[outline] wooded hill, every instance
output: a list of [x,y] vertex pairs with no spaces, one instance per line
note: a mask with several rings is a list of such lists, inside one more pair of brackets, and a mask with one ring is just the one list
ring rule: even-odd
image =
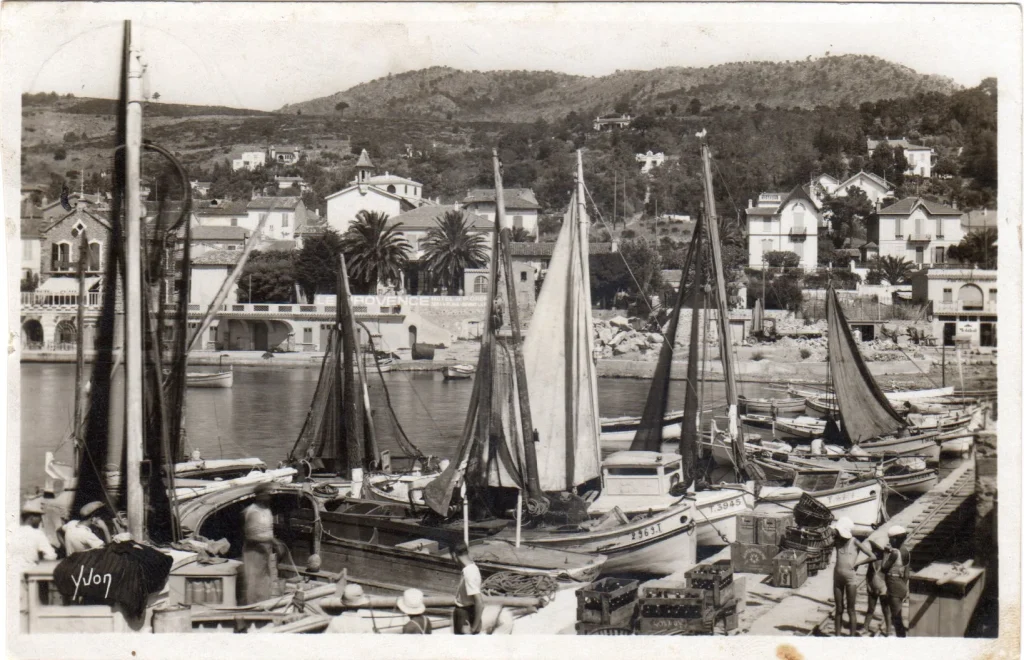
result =
[[843,55],[793,62],[738,62],[701,68],[673,67],[644,71],[630,70],[599,77],[577,76],[546,71],[464,71],[440,66],[380,78],[325,97],[283,106],[278,112],[293,114],[342,114],[346,116],[484,120],[516,122],[558,119],[573,111],[589,115],[608,114],[617,110],[639,112],[661,107],[674,113],[685,109],[695,100],[704,108],[719,106],[747,109],[757,107],[806,108],[852,104],[930,92],[950,93],[961,88],[949,78],[918,73],[909,68],[873,56]]

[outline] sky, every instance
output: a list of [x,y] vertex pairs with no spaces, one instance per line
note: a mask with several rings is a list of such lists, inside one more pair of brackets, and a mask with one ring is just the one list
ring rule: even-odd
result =
[[431,66],[484,70],[506,69],[549,70],[584,75],[603,75],[622,69],[650,69],[667,66],[701,66],[749,60],[793,60],[852,53],[876,55],[921,72],[946,76],[965,86],[975,86],[985,77],[998,75],[1000,63],[1019,54],[1020,10],[1007,5],[761,4],[534,4],[210,3],[4,3],[2,20],[5,90],[8,76],[26,92],[48,91],[115,98],[123,20],[130,17],[147,66],[146,91],[160,93],[162,101],[274,110],[281,106],[335,93],[378,77]]

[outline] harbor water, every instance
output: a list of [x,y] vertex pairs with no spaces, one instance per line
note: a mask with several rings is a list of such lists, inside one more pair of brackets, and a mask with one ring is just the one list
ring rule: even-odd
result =
[[[285,459],[300,432],[312,400],[319,373],[318,365],[310,368],[234,367],[234,387],[226,389],[189,388],[187,395],[186,426],[188,449],[199,449],[205,458],[261,457],[270,467]],[[26,363],[21,365],[21,491],[32,492],[43,484],[44,452],[55,451],[58,460],[70,462],[73,449],[66,440],[72,425],[74,390],[74,364]],[[472,380],[445,381],[439,371],[393,371],[383,376],[397,417],[409,438],[426,454],[447,457],[454,451],[461,433],[472,388]],[[601,416],[641,415],[651,382],[647,380],[603,378],[598,381]],[[389,423],[383,389],[378,378],[371,378],[370,394],[379,433],[379,447],[399,453],[393,424]],[[705,409],[717,405],[714,415],[722,415],[725,398],[723,382],[704,383]],[[760,383],[739,383],[740,393],[750,397],[787,396]],[[672,381],[668,409],[683,409],[684,381]],[[754,433],[771,434],[763,429],[751,429]],[[119,448],[114,448],[110,456],[119,456]]]

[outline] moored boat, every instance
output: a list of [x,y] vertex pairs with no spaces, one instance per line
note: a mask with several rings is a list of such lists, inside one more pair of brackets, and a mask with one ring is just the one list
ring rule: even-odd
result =
[[443,376],[444,380],[458,380],[471,379],[476,369],[470,365],[450,365],[443,368]]
[[765,414],[804,412],[806,404],[804,398],[748,398],[741,395],[738,398],[739,407],[741,412]]
[[186,386],[196,388],[229,388],[233,386],[233,370],[229,370],[218,372],[188,372],[186,375]]

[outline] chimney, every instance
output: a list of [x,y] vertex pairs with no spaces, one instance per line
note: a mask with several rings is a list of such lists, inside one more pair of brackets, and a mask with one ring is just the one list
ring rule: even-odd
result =
[[753,208],[753,204],[752,199],[749,199],[748,197],[748,205],[747,207],[748,209]]
[[617,253],[618,251],[618,244],[617,240],[613,238],[611,241],[611,252],[613,253]]
[[958,202],[955,200],[953,200],[952,204],[952,208],[954,209],[958,209]]

